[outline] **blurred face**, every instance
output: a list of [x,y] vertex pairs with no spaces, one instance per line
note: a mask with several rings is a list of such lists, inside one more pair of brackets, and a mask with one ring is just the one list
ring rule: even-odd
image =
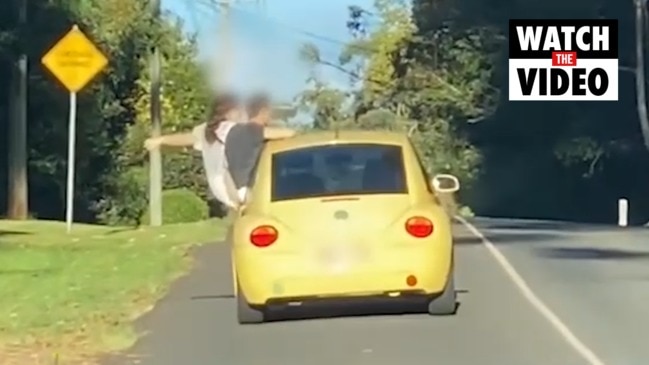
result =
[[238,115],[239,117],[238,122],[242,122],[243,123],[248,121],[247,113],[245,107],[241,106],[238,108],[237,109]]

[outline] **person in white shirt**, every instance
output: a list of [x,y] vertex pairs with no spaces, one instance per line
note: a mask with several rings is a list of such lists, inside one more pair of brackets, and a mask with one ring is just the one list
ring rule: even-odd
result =
[[149,150],[163,146],[178,147],[186,147],[193,146],[195,150],[200,151],[202,155],[204,167],[209,187],[214,197],[230,209],[236,209],[240,204],[238,197],[227,168],[224,149],[224,144],[230,129],[237,123],[241,122],[243,118],[241,108],[236,97],[230,94],[224,94],[217,97],[213,102],[210,121],[198,125],[190,132],[170,134],[150,138],[145,141],[145,147]]
[[[182,147],[192,146],[197,150],[201,152],[209,186],[213,196],[231,210],[237,210],[245,201],[245,188],[235,183],[230,172],[233,170],[238,173],[242,168],[238,166],[228,166],[228,158],[226,158],[226,142],[231,130],[240,123],[245,122],[245,114],[241,108],[237,98],[230,94],[224,94],[217,97],[213,104],[210,122],[198,124],[191,132],[172,134],[149,138],[145,142],[145,147],[149,150],[163,146]],[[239,160],[249,162],[248,154],[256,155],[258,146],[256,143],[249,143],[246,133],[241,133],[237,130],[235,134],[236,143],[230,143],[228,150],[229,159],[236,164],[248,166],[239,162]],[[292,129],[269,127],[264,122],[261,126],[264,140],[288,138],[296,134]],[[246,151],[247,144],[256,151]],[[251,123],[259,125],[253,117]]]

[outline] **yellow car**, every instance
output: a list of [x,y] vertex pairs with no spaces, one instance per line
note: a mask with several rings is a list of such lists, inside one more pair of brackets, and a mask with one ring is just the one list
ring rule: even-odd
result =
[[259,160],[254,184],[247,203],[239,212],[233,223],[228,240],[232,248],[233,277],[238,306],[238,321],[243,324],[263,322],[268,309],[274,306],[294,306],[316,301],[343,299],[358,299],[362,302],[376,298],[412,298],[425,303],[430,314],[450,315],[455,313],[456,306],[453,273],[453,248],[450,218],[436,197],[436,192],[456,192],[459,188],[459,181],[452,175],[438,175],[429,180],[412,144],[406,135],[391,132],[367,131],[333,131],[301,135],[290,139],[268,142]]

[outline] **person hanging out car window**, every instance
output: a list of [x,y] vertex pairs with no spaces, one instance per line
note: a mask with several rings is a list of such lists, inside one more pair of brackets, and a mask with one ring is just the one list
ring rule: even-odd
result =
[[225,154],[229,170],[238,193],[239,201],[244,202],[248,188],[252,186],[257,162],[264,144],[265,140],[289,138],[295,135],[295,131],[291,129],[278,127],[272,127],[268,125],[272,118],[272,106],[269,97],[263,94],[258,94],[249,100],[246,110],[247,114],[250,118],[249,122],[236,125],[230,131],[225,146]]

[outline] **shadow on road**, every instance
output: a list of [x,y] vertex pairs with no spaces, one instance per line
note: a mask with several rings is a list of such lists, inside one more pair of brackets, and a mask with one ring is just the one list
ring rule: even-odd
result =
[[593,248],[583,248],[554,247],[550,248],[541,248],[536,251],[538,255],[546,258],[559,259],[595,260],[649,260],[649,252],[645,251],[639,251],[615,249]]
[[[267,322],[284,321],[296,321],[351,317],[364,317],[386,315],[392,316],[422,314],[427,313],[427,300],[411,300],[405,301],[389,299],[385,301],[378,300],[360,303],[356,302],[348,303],[342,302],[334,304],[330,303],[321,305],[317,303],[311,303],[303,307],[285,308],[278,309],[274,308],[267,313]],[[457,295],[470,293],[467,289],[456,290]],[[456,313],[461,305],[461,300],[456,301]]]
[[[288,321],[319,320],[324,319],[353,317],[388,316],[411,315],[422,314],[426,313],[426,309],[420,305],[411,305],[407,306],[399,305],[388,305],[375,304],[371,305],[356,306],[348,305],[341,305],[322,307],[309,306],[308,308],[292,308],[289,310],[273,310],[268,312],[267,322]],[[459,310],[460,302],[456,302],[456,311]]]
[[620,227],[614,224],[599,224],[571,222],[532,220],[514,219],[477,218],[474,223],[482,230],[542,230],[569,233],[570,232],[589,232],[614,231],[621,230],[630,231],[647,230],[647,227],[642,226]]
[[[509,233],[488,233],[484,235],[491,241],[495,243],[515,243],[536,242],[554,240],[562,237],[560,235],[551,233],[535,233],[531,232],[527,233],[523,232],[513,232]],[[482,244],[482,239],[478,237],[474,236],[461,235],[454,237],[454,243],[457,245]]]
[[[330,303],[324,304],[314,303],[310,303],[302,307],[288,307],[274,308],[269,311],[267,315],[267,321],[270,322],[292,320],[309,320],[348,317],[364,317],[382,315],[397,315],[420,314],[426,313],[426,301],[396,301],[393,298],[386,301],[373,301],[361,304],[357,300],[353,303],[338,303],[334,304]],[[189,298],[192,300],[232,300],[236,297],[232,294],[213,294],[211,295],[199,295]],[[455,292],[458,296],[470,293],[468,289],[459,289]],[[460,309],[460,300],[456,304],[456,311]]]
[[234,294],[217,294],[213,295],[201,295],[193,296],[189,299],[194,300],[214,300],[229,299],[233,299],[235,298]]
[[[234,299],[236,298],[234,294],[232,293],[228,293],[230,294],[219,294],[203,295],[199,295],[193,296],[189,299],[194,300],[215,300],[230,299]],[[456,290],[457,295],[458,294],[465,294],[470,292],[466,289],[460,289]]]
[[613,226],[599,226],[595,225],[579,224],[568,222],[537,221],[522,221],[500,222],[492,222],[486,221],[480,225],[484,229],[519,229],[542,230],[576,231],[587,231],[598,228],[603,229],[609,229]]

